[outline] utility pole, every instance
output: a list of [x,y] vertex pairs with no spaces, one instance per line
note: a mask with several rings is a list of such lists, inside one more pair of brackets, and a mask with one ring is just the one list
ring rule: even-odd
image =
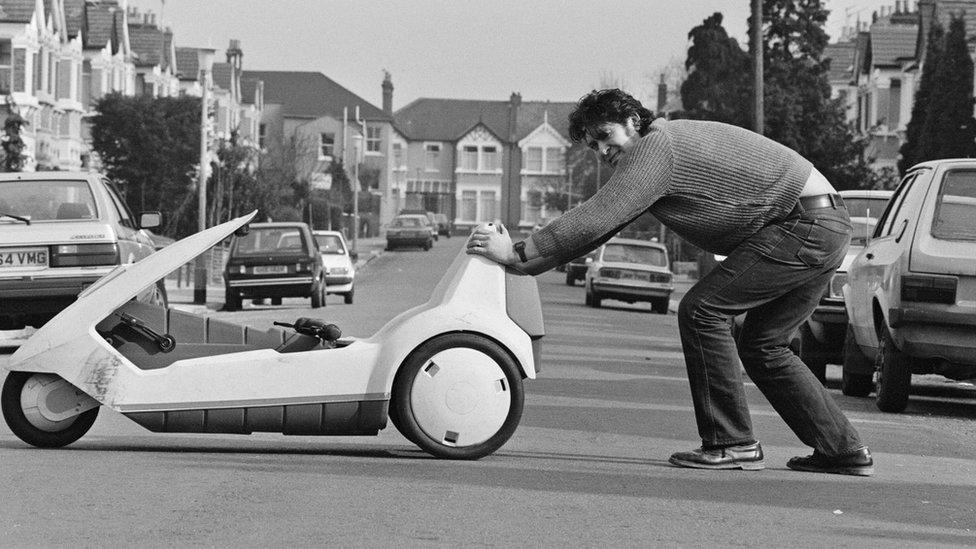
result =
[[[208,127],[209,77],[212,67],[215,50],[207,48],[197,48],[199,74],[202,91],[201,101],[200,140],[198,184],[198,230],[202,232],[207,228],[206,216],[206,190],[207,176],[206,171],[208,156]],[[208,281],[207,265],[210,254],[206,253],[198,256],[195,263],[194,290],[194,304],[206,304],[206,289]]]
[[763,41],[762,0],[752,0],[751,4],[752,8],[751,43],[754,61],[754,131],[760,135],[764,134],[764,87],[763,78],[764,74],[763,59]]

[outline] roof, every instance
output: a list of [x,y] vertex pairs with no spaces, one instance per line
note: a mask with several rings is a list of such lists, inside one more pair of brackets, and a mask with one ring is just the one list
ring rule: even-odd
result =
[[880,20],[870,27],[870,41],[872,66],[900,66],[903,61],[910,60],[915,57],[918,29],[917,23],[913,24],[894,24],[886,20]]
[[135,65],[140,66],[153,66],[158,65],[162,68],[166,68],[166,43],[164,31],[152,25],[136,24],[129,24],[129,41],[132,52],[136,54]]
[[853,40],[848,42],[829,44],[825,47],[822,57],[825,60],[830,60],[830,66],[827,74],[828,78],[831,83],[849,83],[853,78],[855,73],[854,68],[854,63],[856,44]]
[[69,37],[76,37],[83,27],[85,14],[85,0],[64,0],[64,6],[66,30]]
[[175,52],[176,58],[176,73],[180,79],[187,80],[197,80],[199,76],[198,48],[177,47]]
[[[420,98],[400,109],[394,114],[395,126],[409,140],[456,141],[481,123],[500,140],[507,141],[509,137],[510,101],[502,101]],[[514,138],[516,142],[522,139],[541,125],[546,119],[562,136],[568,136],[568,116],[577,104],[542,101],[522,101],[519,106]]]
[[254,104],[257,86],[261,83],[260,80],[250,78],[252,79],[242,79],[241,84],[241,104]]
[[4,0],[0,6],[0,22],[6,22],[29,23],[34,14],[36,4],[34,0]]
[[114,2],[100,2],[90,3],[86,2],[84,10],[84,18],[82,22],[82,29],[85,49],[100,49],[106,46],[109,42],[113,43],[113,53],[117,52],[120,45],[120,38],[123,34],[122,24],[123,20],[121,8]]
[[230,90],[233,76],[233,66],[229,63],[214,63],[213,66],[212,71],[213,82],[215,86],[225,90]]
[[372,121],[392,121],[392,116],[321,73],[317,72],[285,71],[243,71],[242,79],[260,80],[264,82],[264,98],[267,103],[275,103],[283,105],[284,117],[307,118],[316,118],[327,115],[338,119],[342,117],[344,107],[348,109],[348,116],[351,120],[355,115],[355,108],[359,106],[361,118]]

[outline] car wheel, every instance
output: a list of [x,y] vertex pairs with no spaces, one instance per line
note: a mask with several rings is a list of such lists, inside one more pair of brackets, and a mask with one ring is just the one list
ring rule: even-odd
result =
[[576,279],[574,275],[568,270],[567,269],[565,281],[566,285],[575,286]]
[[47,403],[49,393],[45,388],[52,383],[60,381],[61,377],[51,374],[41,374],[30,372],[9,372],[0,395],[0,404],[5,419],[11,431],[23,441],[34,446],[46,448],[62,447],[76,441],[90,429],[97,416],[99,407],[95,407],[65,419],[53,420],[49,418]]
[[395,247],[393,245],[387,244],[386,248],[385,246],[385,251],[393,251]]
[[240,295],[237,291],[232,290],[228,288],[225,291],[225,302],[224,309],[228,311],[236,311],[242,309],[242,299]]
[[354,299],[354,289],[351,289],[350,291],[344,294],[344,303],[347,304],[352,304]]
[[447,459],[478,459],[492,453],[504,444],[514,432],[521,418],[524,398],[521,372],[507,351],[492,340],[472,334],[447,334],[428,341],[416,349],[397,371],[392,388],[390,418],[404,436],[432,455]]
[[168,308],[168,297],[164,280],[159,280],[154,288],[153,294],[151,297],[150,304],[164,308]]
[[799,327],[799,341],[798,339],[799,352],[796,353],[804,364],[809,368],[821,384],[826,385],[826,360],[818,342],[809,326],[805,323]]
[[319,279],[313,287],[311,298],[311,308],[319,308],[325,306],[325,301],[326,287]]
[[907,405],[910,390],[911,374],[911,357],[897,349],[888,328],[884,326],[876,360],[877,379],[876,384],[876,405],[881,411],[897,413],[903,411]]
[[271,304],[274,305],[281,305],[282,303],[282,298],[280,297],[275,297],[271,298]]
[[585,300],[586,305],[592,307],[597,308],[601,307],[602,300],[593,290],[587,289]]
[[874,388],[873,373],[863,373],[867,372],[873,372],[873,365],[857,346],[852,327],[848,325],[845,335],[843,350],[843,356],[841,389],[843,394],[848,396],[865,397],[869,395]]
[[669,306],[670,297],[664,297],[662,298],[657,298],[651,302],[652,308],[653,311],[659,314],[667,314]]

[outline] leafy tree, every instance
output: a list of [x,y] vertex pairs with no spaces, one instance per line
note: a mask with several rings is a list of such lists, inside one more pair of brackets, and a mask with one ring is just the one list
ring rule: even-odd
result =
[[163,232],[168,236],[179,238],[197,231],[196,171],[199,161],[200,129],[200,99],[195,97],[155,98],[144,96],[124,96],[114,92],[101,98],[96,107],[97,112],[92,121],[92,146],[102,163],[108,176],[121,184],[128,204],[134,210],[159,210],[164,212],[166,222]]
[[951,20],[945,39],[945,47],[935,72],[933,89],[939,90],[929,98],[929,105],[922,131],[922,150],[918,161],[948,158],[976,156],[976,121],[973,117],[973,62],[969,55],[966,39],[965,23],[962,17],[955,17]]
[[743,126],[748,126],[750,113],[742,107],[751,105],[750,99],[751,87],[749,80],[752,71],[749,56],[740,47],[737,41],[730,37],[722,25],[723,15],[715,12],[687,34],[692,41],[685,64],[688,74],[681,86],[681,96],[685,117],[713,120]]
[[[4,154],[2,165],[3,165],[3,171],[10,172],[18,172],[22,171],[27,160],[24,152],[25,144],[21,136],[22,127],[28,124],[27,120],[16,113],[11,113],[6,119],[3,126],[4,134],[0,140]],[[12,102],[8,100],[8,104]]]
[[209,227],[216,224],[260,208],[256,177],[255,173],[256,161],[256,151],[252,148],[239,144],[237,132],[233,131],[229,139],[220,142],[216,152],[217,161],[212,163],[212,174],[208,191],[208,205],[210,209],[208,213]]
[[899,174],[904,175],[908,168],[918,163],[921,157],[921,138],[931,98],[936,90],[936,70],[943,54],[945,34],[943,27],[937,20],[933,20],[928,34],[925,58],[918,89],[915,96],[910,119],[906,127],[906,140],[900,148],[900,158],[897,165]]

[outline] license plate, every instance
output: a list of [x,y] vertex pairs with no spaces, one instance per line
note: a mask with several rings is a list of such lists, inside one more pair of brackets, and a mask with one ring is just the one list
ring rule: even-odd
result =
[[640,280],[645,281],[649,278],[645,273],[630,271],[622,271],[620,278],[624,280]]
[[48,267],[48,252],[47,248],[7,248],[0,251],[0,269],[28,267]]
[[254,266],[254,274],[283,274],[288,272],[288,267],[284,265],[274,265],[270,266]]

